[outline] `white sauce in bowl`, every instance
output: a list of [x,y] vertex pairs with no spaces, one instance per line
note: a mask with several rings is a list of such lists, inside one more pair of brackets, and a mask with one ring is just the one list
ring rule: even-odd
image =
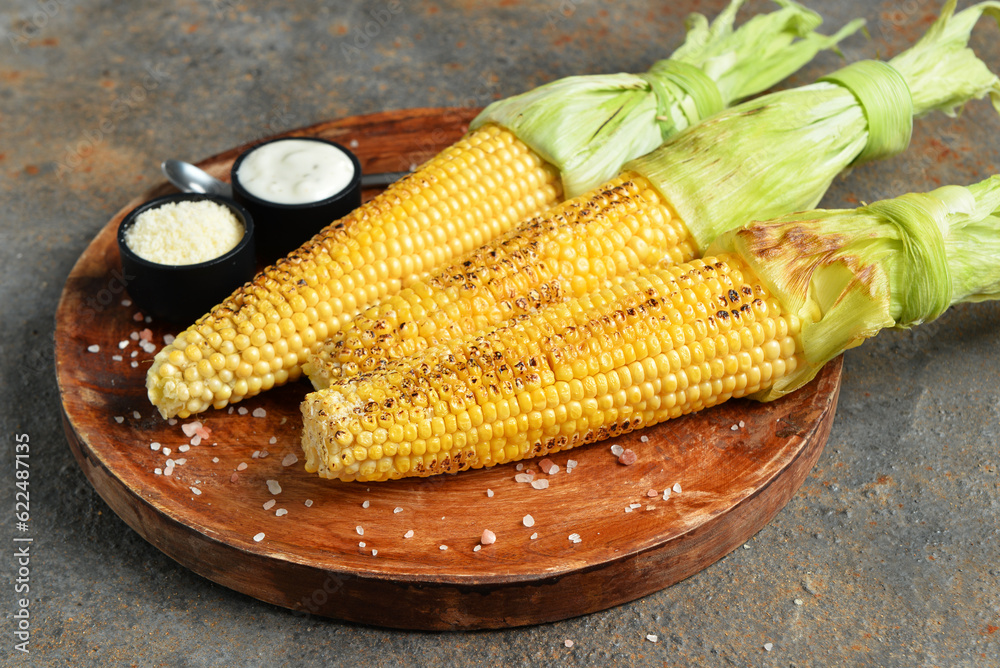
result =
[[252,150],[241,162],[237,174],[238,181],[248,193],[266,201],[281,204],[302,204],[316,202],[332,197],[345,189],[354,177],[355,169],[352,161],[343,151],[327,143],[305,139],[288,139],[269,143]]

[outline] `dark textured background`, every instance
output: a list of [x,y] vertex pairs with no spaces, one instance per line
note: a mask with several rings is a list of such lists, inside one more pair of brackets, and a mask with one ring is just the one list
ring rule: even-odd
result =
[[[205,581],[159,553],[110,512],[79,471],[63,438],[52,358],[53,315],[65,276],[92,237],[125,202],[162,180],[157,166],[166,156],[196,160],[270,134],[342,116],[417,106],[477,106],[569,74],[642,70],[680,44],[683,17],[695,8],[714,16],[723,2],[504,1],[486,8],[471,2],[406,2],[366,45],[356,31],[390,3],[191,0],[166,3],[95,0],[5,0],[0,8],[0,366],[0,463],[0,569],[4,577],[0,664],[41,666],[479,665],[1000,666],[999,528],[1000,522],[1000,304],[957,306],[935,323],[910,332],[887,332],[847,354],[840,407],[827,449],[795,499],[754,539],[710,568],[670,589],[609,611],[538,627],[492,632],[437,634],[389,631],[294,615]],[[910,151],[839,178],[822,204],[838,207],[949,183],[970,183],[1000,170],[999,121],[987,103],[975,102],[957,120],[936,115],[917,121]],[[894,55],[919,36],[939,9],[936,1],[815,2],[831,31],[856,15],[867,18],[871,39],[855,35],[842,46],[846,59]],[[16,433],[30,434],[32,523],[32,654],[26,658],[13,651],[13,441]],[[994,70],[1000,70],[998,28],[984,19],[972,44]],[[807,83],[841,64],[834,54],[824,54],[781,86]]]

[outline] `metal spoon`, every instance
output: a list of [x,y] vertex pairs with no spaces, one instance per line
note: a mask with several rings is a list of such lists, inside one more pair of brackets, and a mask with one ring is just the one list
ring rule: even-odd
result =
[[[232,197],[232,188],[229,184],[217,179],[194,165],[180,160],[168,159],[161,163],[161,170],[172,184],[183,192],[191,192]],[[363,174],[361,180],[362,187],[383,186],[390,184],[409,174],[409,172],[386,172],[371,174]]]

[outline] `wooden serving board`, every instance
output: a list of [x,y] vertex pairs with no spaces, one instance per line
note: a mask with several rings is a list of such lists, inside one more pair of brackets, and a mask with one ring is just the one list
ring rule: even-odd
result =
[[[818,458],[831,428],[839,390],[842,362],[835,360],[807,387],[773,404],[738,401],[622,437],[553,456],[561,471],[535,477],[550,482],[546,490],[515,482],[515,465],[433,478],[368,484],[325,481],[304,472],[299,443],[301,426],[298,404],[309,388],[304,381],[273,390],[237,405],[264,417],[221,409],[197,416],[213,433],[202,444],[190,446],[181,424],[164,421],[146,399],[145,375],[153,356],[141,350],[129,335],[148,326],[158,347],[178,326],[136,320],[136,307],[123,305],[115,232],[129,209],[172,188],[164,184],[136,198],[115,215],[82,255],[67,280],[56,317],[56,366],[68,442],[86,476],[110,507],[149,542],[186,567],[222,585],[292,610],[376,625],[414,629],[496,628],[547,622],[601,610],[662,589],[705,568],[753,536],[790,500]],[[329,137],[354,148],[367,172],[398,171],[429,157],[462,135],[474,110],[420,109],[352,117],[287,134]],[[201,162],[210,173],[225,179],[239,148]],[[613,442],[637,452],[637,463],[621,466],[609,449]],[[496,542],[475,552],[484,528],[496,533]],[[180,458],[170,476],[155,471]],[[661,492],[677,483],[681,489],[665,500]],[[268,480],[277,481],[282,491],[272,495]],[[301,457],[295,464],[282,465],[290,453]],[[570,474],[565,467],[570,458],[579,463]],[[530,529],[522,521],[527,514],[535,519]]]

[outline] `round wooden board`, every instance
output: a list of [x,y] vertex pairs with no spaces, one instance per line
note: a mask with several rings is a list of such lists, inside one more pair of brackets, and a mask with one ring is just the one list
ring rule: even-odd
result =
[[[841,359],[829,364],[810,385],[778,402],[763,404],[740,400],[613,440],[639,454],[634,466],[619,466],[607,441],[551,457],[560,467],[543,490],[515,481],[514,465],[438,477],[371,484],[330,482],[304,472],[301,460],[284,467],[285,456],[301,454],[299,402],[309,388],[303,381],[267,392],[230,411],[213,411],[197,416],[212,432],[208,440],[181,453],[188,441],[180,420],[172,425],[161,418],[145,397],[145,374],[153,356],[141,350],[129,335],[148,326],[160,348],[164,335],[182,328],[165,323],[136,321],[136,308],[125,305],[115,233],[119,222],[133,206],[172,189],[165,183],[127,204],[88,246],[67,280],[56,317],[56,366],[68,442],[86,476],[111,508],[149,542],[186,567],[227,587],[293,610],[369,624],[412,629],[466,629],[507,627],[553,621],[604,609],[662,589],[705,568],[753,536],[789,501],[818,459],[832,426],[841,378]],[[462,135],[475,110],[419,109],[353,117],[288,133],[329,137],[354,148],[367,172],[398,171],[423,161]],[[239,148],[201,162],[210,173],[225,179]],[[496,533],[496,543],[474,551],[485,528]],[[155,473],[169,459],[181,459],[170,476]],[[664,500],[661,492],[677,483],[683,489]],[[281,484],[279,494],[269,492],[269,479]],[[569,458],[579,463],[571,473],[565,471]],[[522,519],[531,514],[535,526],[527,528]],[[264,408],[267,415],[239,414]]]

